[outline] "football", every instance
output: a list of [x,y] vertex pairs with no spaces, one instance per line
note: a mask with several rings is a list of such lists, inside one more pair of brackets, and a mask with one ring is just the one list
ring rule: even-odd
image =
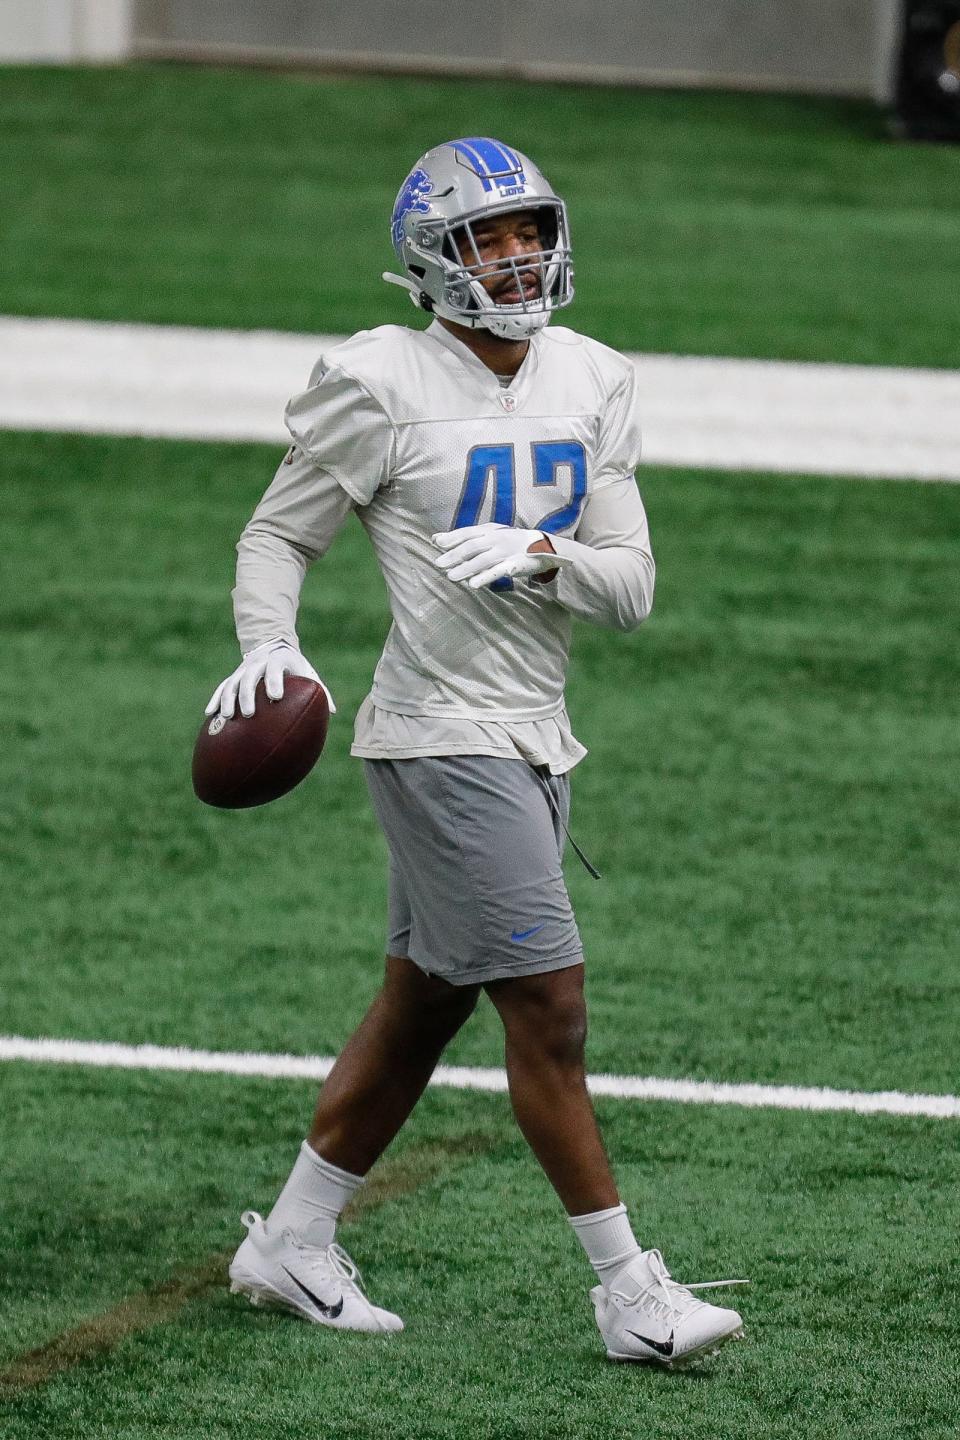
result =
[[308,678],[285,675],[283,695],[279,701],[268,700],[262,679],[255,692],[255,713],[247,719],[238,710],[229,720],[218,713],[204,719],[193,751],[192,776],[194,791],[200,800],[217,808],[235,809],[261,806],[289,792],[307,776],[323,750],[329,722],[329,707],[323,687]]

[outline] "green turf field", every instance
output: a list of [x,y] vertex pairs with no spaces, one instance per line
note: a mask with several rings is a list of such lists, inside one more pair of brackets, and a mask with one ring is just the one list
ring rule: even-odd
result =
[[[958,1123],[603,1101],[600,1116],[638,1232],[684,1280],[747,1274],[747,1339],[698,1376],[607,1365],[587,1305],[587,1268],[501,1097],[432,1091],[370,1182],[343,1233],[374,1294],[407,1318],[405,1335],[373,1343],[258,1314],[226,1292],[223,1275],[245,1205],[267,1209],[288,1169],[313,1102],[310,1084],[1,1064],[0,1433],[4,1440],[280,1440],[627,1440],[892,1440],[956,1436]],[[956,1093],[960,982],[957,975],[960,667],[955,640],[960,488],[646,469],[641,478],[660,570],[654,617],[633,637],[578,629],[570,687],[570,713],[591,754],[576,776],[573,830],[606,878],[567,869],[589,955],[590,1068],[620,1073]],[[891,145],[869,107],[833,102],[142,69],[0,71],[0,312],[337,331],[413,314],[376,276],[389,261],[385,211],[410,160],[439,134],[502,132],[533,151],[571,199],[579,274],[573,324],[625,347],[956,366],[959,302],[953,274],[960,215],[957,150]],[[383,941],[384,853],[348,738],[386,629],[384,591],[358,526],[349,527],[306,586],[300,634],[341,705],[322,764],[305,786],[273,807],[231,815],[203,809],[189,791],[189,756],[204,700],[235,659],[229,604],[234,540],[279,458],[266,447],[0,434],[1,841],[6,887],[0,914],[0,1033],[307,1053],[335,1051],[377,987]],[[500,1064],[498,1027],[484,1004],[448,1054],[458,1063]]]
[[298,1142],[312,1092],[300,1084],[18,1069],[6,1077],[7,1106],[39,1133],[54,1109],[71,1136],[71,1155],[49,1187],[30,1189],[52,1161],[45,1141],[29,1135],[4,1181],[32,1195],[28,1215],[4,1212],[26,1259],[0,1291],[9,1320],[0,1339],[0,1381],[8,1392],[4,1439],[123,1440],[243,1440],[307,1434],[319,1440],[594,1440],[598,1436],[703,1440],[729,1438],[956,1436],[956,1399],[949,1387],[960,1331],[953,1295],[960,1281],[955,1246],[956,1147],[945,1150],[942,1123],[603,1104],[600,1117],[617,1149],[624,1195],[688,1280],[717,1275],[717,1259],[755,1282],[742,1300],[751,1335],[700,1374],[672,1375],[610,1365],[602,1358],[586,1296],[584,1264],[557,1204],[510,1124],[505,1098],[429,1093],[361,1207],[341,1230],[382,1298],[408,1318],[403,1335],[378,1338],[336,1333],[260,1313],[226,1293],[221,1274],[239,1235],[236,1199],[267,1205]]
[[[573,829],[606,877],[600,884],[567,867],[596,970],[592,1061],[594,1069],[878,1088],[953,1089],[960,985],[944,961],[960,925],[952,840],[960,785],[953,761],[960,708],[960,663],[950,628],[960,544],[960,487],[647,472],[643,483],[661,572],[654,619],[632,637],[580,627],[570,688],[572,719],[593,755],[576,776]],[[222,814],[195,803],[187,767],[203,704],[217,679],[236,663],[229,601],[234,539],[275,465],[271,448],[9,435],[2,438],[4,554],[19,553],[18,567],[4,571],[4,713],[12,742],[3,753],[7,861],[19,901],[0,915],[6,975],[3,1030],[234,1048],[327,1051],[343,1041],[377,975],[383,933],[384,853],[357,763],[348,758],[352,716],[366,690],[386,627],[384,590],[360,527],[352,524],[305,588],[300,633],[342,705],[321,769],[294,795],[264,810]],[[470,1029],[456,1051],[466,1064],[498,1060],[493,1024]]]
[[[285,1173],[312,1101],[308,1085],[4,1066],[4,1166],[7,1436],[277,1436],[534,1437],[649,1434],[651,1406],[663,1437],[822,1435],[900,1436],[905,1413],[925,1413],[925,1434],[954,1435],[960,1411],[939,1386],[954,1347],[956,1123],[736,1112],[605,1102],[604,1127],[637,1224],[687,1279],[747,1272],[749,1339],[700,1381],[608,1369],[592,1329],[583,1262],[500,1097],[431,1095],[385,1166],[366,1210],[344,1233],[376,1287],[411,1323],[396,1345],[337,1339],[259,1316],[225,1294],[221,1275],[243,1205],[267,1206]],[[643,479],[662,576],[654,619],[633,637],[579,629],[570,698],[576,727],[593,750],[575,785],[575,830],[606,875],[600,884],[567,867],[590,953],[591,1069],[876,1088],[953,1090],[960,991],[951,961],[960,912],[951,856],[957,809],[958,660],[944,617],[955,609],[960,493],[955,487],[650,472]],[[378,982],[383,921],[383,850],[347,743],[385,627],[382,588],[359,527],[348,530],[306,587],[301,634],[343,707],[321,767],[297,793],[258,813],[204,811],[189,792],[188,757],[203,700],[234,654],[228,607],[232,541],[277,458],[266,448],[9,435],[1,439],[3,551],[20,559],[4,572],[4,856],[13,899],[2,911],[2,1032],[326,1053],[343,1041]],[[455,1061],[499,1064],[497,1025],[485,1006],[449,1053]]]
[[403,293],[385,288],[378,275],[393,264],[386,210],[417,155],[444,137],[491,133],[531,151],[569,202],[576,253],[578,299],[574,324],[617,346],[660,351],[955,366],[960,362],[960,301],[954,258],[960,245],[960,153],[954,148],[896,144],[886,139],[881,115],[867,104],[774,97],[638,92],[408,79],[329,78],[148,67],[111,71],[0,70],[0,312],[343,332],[413,316]]

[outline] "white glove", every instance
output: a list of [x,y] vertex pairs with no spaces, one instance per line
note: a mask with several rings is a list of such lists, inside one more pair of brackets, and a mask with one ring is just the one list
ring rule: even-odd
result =
[[281,639],[274,639],[263,643],[245,654],[238,668],[217,687],[205,709],[205,713],[208,717],[218,710],[226,720],[234,716],[238,695],[242,715],[249,719],[255,712],[255,691],[260,679],[265,677],[265,690],[269,699],[275,701],[282,699],[284,688],[284,673],[316,680],[326,694],[331,715],[337,711],[331,694],[312,666],[300,652]]
[[445,552],[434,562],[454,581],[467,581],[471,588],[478,589],[506,577],[526,577],[562,567],[568,560],[552,551],[530,552],[531,545],[546,538],[543,532],[487,523],[432,535],[433,542]]

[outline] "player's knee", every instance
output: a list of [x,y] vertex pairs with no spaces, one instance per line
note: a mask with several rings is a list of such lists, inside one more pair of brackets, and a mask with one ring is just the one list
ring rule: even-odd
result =
[[579,1066],[583,1063],[587,1032],[587,1015],[583,996],[579,993],[550,995],[537,1009],[537,1013],[526,1027],[525,1044],[554,1064]]
[[554,1020],[553,1031],[549,1038],[552,1054],[555,1059],[571,1065],[583,1065],[587,1033],[587,1019],[585,1006],[581,996],[564,1002]]

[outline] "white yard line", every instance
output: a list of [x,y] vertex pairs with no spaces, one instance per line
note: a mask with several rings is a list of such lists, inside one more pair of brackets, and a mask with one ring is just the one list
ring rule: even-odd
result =
[[[646,460],[655,464],[876,477],[960,481],[960,371],[810,364],[635,354],[646,414]],[[318,351],[337,337],[0,317],[0,428],[30,429],[219,440],[284,442],[282,411],[288,396],[304,388]]]
[[[960,1118],[960,1096],[838,1090],[823,1088],[729,1083],[596,1074],[587,1079],[592,1095],[627,1099],[779,1109],[927,1117],[943,1119]],[[215,1074],[288,1079],[323,1080],[335,1063],[332,1057],[204,1051],[184,1048],[0,1035],[0,1061],[20,1061],[143,1070]],[[439,1066],[431,1083],[447,1088],[501,1093],[507,1090],[506,1072],[500,1069]]]

